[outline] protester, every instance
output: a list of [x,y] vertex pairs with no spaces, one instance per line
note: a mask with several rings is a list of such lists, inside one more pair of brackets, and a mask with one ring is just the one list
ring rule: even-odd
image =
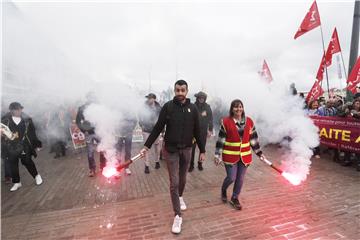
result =
[[[132,144],[133,132],[136,126],[137,122],[136,116],[130,112],[124,112],[123,117],[124,115],[124,117],[121,122],[120,134],[117,142],[116,147],[118,158],[118,163],[121,164],[123,160],[123,149],[125,153],[124,157],[126,161],[131,159]],[[125,168],[125,171],[126,175],[131,175],[131,171],[129,168]],[[120,173],[119,172],[116,177],[120,177]]]
[[186,177],[189,167],[190,162],[193,136],[195,138],[200,150],[200,161],[205,161],[205,148],[200,135],[200,127],[199,114],[195,105],[190,102],[190,99],[186,98],[188,91],[188,85],[186,81],[182,80],[178,80],[174,86],[175,97],[164,105],[160,113],[159,118],[150,135],[143,146],[145,147],[141,150],[141,154],[145,155],[151,147],[166,125],[165,138],[164,137],[165,145],[163,151],[163,156],[167,164],[170,182],[170,191],[173,208],[175,215],[174,221],[172,227],[172,232],[176,234],[181,232],[182,219],[181,210],[186,210],[187,208],[183,197],[186,181]]
[[322,106],[318,108],[318,115],[323,116],[336,116],[337,112],[337,108],[336,110],[335,105],[336,100],[332,98],[333,99],[329,99],[326,103],[325,106]]
[[[22,163],[35,180],[36,185],[40,185],[43,181],[36,168],[34,161],[32,160],[32,156],[37,157],[36,151],[39,151],[42,146],[41,142],[37,137],[35,128],[31,118],[23,112],[22,113],[23,107],[20,103],[16,102],[12,102],[9,106],[10,111],[2,118],[2,123],[7,126],[14,135],[14,139],[5,138],[5,142],[4,143],[6,147],[10,164],[12,181],[14,184],[10,191],[15,191],[19,189],[22,185],[20,181],[19,168],[18,164],[20,159]],[[4,134],[3,129],[1,132],[2,136]]]
[[66,155],[66,148],[67,134],[69,130],[70,118],[66,113],[64,108],[60,107],[59,107],[50,115],[49,120],[47,124],[48,135],[50,139],[51,144],[50,148],[51,148],[50,152],[54,152],[55,154],[54,158],[58,158]]
[[252,160],[252,153],[251,148],[259,158],[265,158],[264,154],[261,151],[255,126],[253,120],[245,115],[244,106],[241,100],[237,99],[232,101],[229,111],[229,117],[224,117],[221,121],[221,126],[216,144],[215,155],[214,160],[217,165],[223,162],[225,166],[226,175],[221,188],[221,199],[225,204],[227,201],[227,188],[234,182],[233,192],[229,202],[236,210],[241,210],[242,206],[239,201],[238,198],[242,188],[246,171]]
[[[206,103],[207,95],[207,94],[201,91],[199,93],[195,94],[196,100],[195,105],[197,108],[199,113],[200,125],[200,136],[204,145],[205,147],[207,138],[211,136],[213,131],[213,120],[212,111],[210,105]],[[189,172],[192,172],[194,168],[194,162],[196,146],[196,141],[193,141],[191,160],[189,170]],[[201,160],[200,162],[198,158],[198,168],[201,172],[203,170],[203,166]]]
[[[96,175],[96,171],[95,152],[98,144],[100,140],[99,139],[96,135],[95,133],[95,129],[90,122],[85,119],[84,112],[87,107],[91,104],[97,101],[95,94],[93,92],[89,92],[86,97],[86,103],[80,107],[79,108],[76,117],[76,123],[80,130],[85,134],[87,147],[87,153],[89,168],[89,177],[93,177]],[[100,173],[106,165],[106,160],[103,152],[100,152]]]
[[[144,108],[139,114],[139,124],[142,129],[143,137],[144,140],[148,138],[156,123],[157,119],[158,119],[161,108],[160,104],[156,101],[156,95],[152,93],[150,93],[146,96],[147,100],[145,103]],[[154,145],[155,143],[154,151],[155,169],[159,169],[160,167],[160,163],[159,163],[161,147],[160,137],[158,137],[155,142]],[[148,153],[145,157],[145,168],[144,173],[149,174],[150,172],[150,168],[149,170],[150,162],[149,156]]]
[[[318,100],[314,100],[309,102],[308,107],[306,110],[306,114],[309,116],[319,115],[319,104]],[[313,156],[316,158],[320,158],[320,147],[318,146],[313,149]]]
[[[354,99],[354,101],[350,104],[352,105],[348,105],[345,111],[347,117],[356,119],[360,119],[360,99]],[[356,164],[356,167],[357,171],[360,171],[360,154],[356,153],[353,153],[348,151],[344,151],[344,158],[342,162],[341,161],[341,165],[345,166],[349,166],[352,165],[351,156],[354,155]]]
[[293,96],[297,95],[298,91],[297,93],[297,90],[295,86],[295,83],[291,83],[290,86],[290,90],[289,90],[291,95],[295,95]]
[[5,144],[6,140],[5,137],[1,136],[1,160],[4,170],[4,182],[7,184],[11,183],[11,169],[9,159],[9,155],[7,151],[6,145]]

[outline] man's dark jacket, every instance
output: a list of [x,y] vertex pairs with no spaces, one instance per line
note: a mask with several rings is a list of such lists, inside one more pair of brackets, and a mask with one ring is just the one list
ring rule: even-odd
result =
[[153,130],[144,145],[149,149],[155,141],[166,125],[165,137],[164,138],[165,143],[165,147],[168,152],[176,152],[180,149],[186,148],[192,146],[192,141],[193,137],[195,137],[201,153],[205,153],[205,147],[203,142],[200,137],[200,127],[199,114],[197,109],[194,104],[190,103],[190,99],[186,99],[185,103],[179,102],[175,96],[173,100],[166,103],[161,110],[158,120]]

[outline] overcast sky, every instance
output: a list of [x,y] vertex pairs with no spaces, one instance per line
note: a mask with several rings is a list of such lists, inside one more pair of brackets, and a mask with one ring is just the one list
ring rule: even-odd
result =
[[[64,2],[54,1],[37,2],[31,1],[14,1],[26,22],[34,26],[37,32],[28,36],[29,40],[38,38],[39,34],[63,55],[66,62],[72,66],[72,70],[86,73],[91,79],[101,82],[117,80],[148,88],[150,77],[153,90],[159,91],[171,86],[176,78],[182,78],[188,81],[194,92],[202,88],[210,93],[220,94],[218,89],[226,89],[235,81],[246,84],[248,76],[256,75],[261,67],[263,59],[267,61],[275,81],[295,82],[299,91],[308,91],[313,84],[322,54],[322,46],[320,28],[315,29],[294,40],[293,37],[313,1],[303,1],[194,1],[190,2],[170,1],[117,1],[99,2],[69,1]],[[346,68],[348,68],[354,1],[317,1],[323,29],[326,48],[334,28],[337,27]],[[329,70],[330,83],[331,87],[338,87],[340,83],[337,74],[336,59]],[[42,54],[51,56],[51,49],[47,48]]]

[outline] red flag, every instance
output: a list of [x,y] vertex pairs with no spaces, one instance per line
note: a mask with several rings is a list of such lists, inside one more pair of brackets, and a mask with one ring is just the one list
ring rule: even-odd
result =
[[357,92],[356,89],[357,86],[360,86],[360,57],[359,57],[350,74],[347,81],[348,85],[347,84],[347,89],[354,94]]
[[323,55],[319,68],[317,72],[316,79],[319,79],[317,80],[322,81],[323,79],[323,75],[325,68],[325,64],[327,63],[325,59],[325,56]]
[[324,92],[322,88],[321,87],[321,81],[315,81],[315,82],[311,89],[306,98],[306,102],[309,103],[310,101],[318,99]]
[[262,69],[260,72],[260,76],[265,79],[268,83],[272,82],[273,80],[270,70],[265,60],[264,60],[263,64]]
[[299,28],[294,37],[294,39],[315,28],[321,25],[320,17],[316,2],[317,1],[314,1],[302,22]]
[[341,52],[341,50],[338,36],[336,28],[335,28],[328,46],[325,56],[327,66],[330,66],[332,62],[332,58],[333,54],[340,52]]

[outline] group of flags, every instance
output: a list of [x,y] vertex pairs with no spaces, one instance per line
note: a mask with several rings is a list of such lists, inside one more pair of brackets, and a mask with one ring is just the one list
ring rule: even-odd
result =
[[[318,99],[324,92],[321,86],[321,83],[323,79],[323,75],[326,68],[332,64],[332,58],[334,54],[341,52],[341,49],[338,35],[336,27],[334,30],[326,52],[324,51],[318,71],[317,70],[316,80],[307,96],[306,101],[308,102],[312,100]],[[302,22],[299,28],[294,37],[295,39],[304,34],[319,26],[321,27],[321,23],[320,16],[316,2],[314,1]],[[353,68],[347,80],[347,89],[354,94],[356,93],[356,87],[360,82],[360,58],[358,58],[356,63]]]
[[[316,75],[316,80],[306,98],[306,102],[317,99],[324,93],[324,91],[321,85],[322,85],[323,76],[326,68],[332,64],[332,59],[333,55],[341,52],[341,49],[338,34],[335,26],[330,42],[325,53],[325,49],[322,57],[321,62]],[[321,23],[320,16],[316,2],[314,1],[306,15],[303,20],[299,28],[294,37],[295,39],[308,32],[320,26],[321,28]],[[356,93],[356,88],[360,83],[360,58],[358,58],[356,63],[353,68],[347,80],[347,89],[354,94]],[[269,83],[273,80],[269,67],[264,59],[262,69],[259,73],[262,78]],[[346,77],[346,71],[345,74]]]

